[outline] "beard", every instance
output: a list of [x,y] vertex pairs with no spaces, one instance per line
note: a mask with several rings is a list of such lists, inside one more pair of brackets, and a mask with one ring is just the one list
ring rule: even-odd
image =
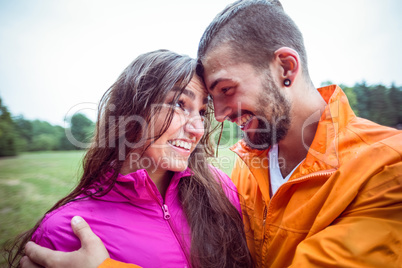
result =
[[289,129],[291,121],[290,113],[291,105],[289,101],[273,81],[269,74],[263,86],[263,95],[259,99],[257,105],[257,110],[255,115],[258,121],[257,129],[249,132],[244,132],[244,139],[247,145],[248,146],[253,149],[264,150],[284,139]]

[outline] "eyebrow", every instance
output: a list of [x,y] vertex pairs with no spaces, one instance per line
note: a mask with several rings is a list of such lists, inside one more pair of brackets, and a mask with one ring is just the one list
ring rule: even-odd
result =
[[215,80],[211,85],[209,90],[212,91],[213,91],[217,84],[224,81],[231,81],[231,79],[225,78],[219,78]]
[[[194,92],[191,91],[187,89],[184,89],[182,93],[183,94],[187,96],[192,100],[195,100],[196,96],[195,96]],[[203,99],[203,104],[207,104],[208,102],[208,96]],[[173,91],[181,91],[181,89],[177,87],[176,87],[171,90]]]

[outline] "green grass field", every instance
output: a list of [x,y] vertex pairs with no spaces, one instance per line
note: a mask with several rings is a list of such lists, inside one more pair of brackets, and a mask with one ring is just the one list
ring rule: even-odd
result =
[[[64,152],[51,152],[25,153],[16,157],[0,158],[0,245],[2,249],[6,241],[13,238],[20,233],[33,227],[35,224],[52,205],[62,197],[64,197],[76,184],[81,172],[80,167],[84,152],[80,151],[68,151]],[[232,169],[233,165],[234,154],[227,149],[220,149],[218,159],[211,162],[216,166],[221,169],[229,175]],[[0,267],[6,267],[5,261],[1,256],[0,261]]]
[[[23,231],[30,229],[54,203],[69,192],[77,182],[78,175],[80,172],[79,166],[83,156],[83,151],[69,151],[67,152],[53,152],[25,153],[17,157],[4,158],[0,158],[0,245],[2,249],[5,242]],[[0,267],[6,267],[3,258],[1,258]]]

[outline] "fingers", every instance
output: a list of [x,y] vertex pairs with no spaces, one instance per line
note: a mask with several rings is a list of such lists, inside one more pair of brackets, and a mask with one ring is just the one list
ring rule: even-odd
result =
[[77,255],[77,261],[80,257],[84,259],[79,263],[86,263],[85,267],[98,267],[105,259],[109,258],[109,254],[101,240],[95,233],[93,233],[87,222],[83,218],[79,216],[74,216],[71,222],[72,228],[77,237],[81,240],[81,248],[76,252],[82,255]]
[[65,252],[54,251],[40,246],[32,242],[28,242],[25,247],[25,253],[27,257],[21,258],[21,265],[24,268],[37,268],[43,266],[49,268],[56,267],[60,268],[61,267],[98,267],[103,261],[109,257],[108,253],[100,238],[93,233],[87,222],[78,216],[74,216],[71,222],[71,225],[75,234],[81,241],[81,248],[77,251],[67,253]]
[[36,265],[34,263],[38,264],[42,266],[48,267],[50,266],[47,261],[54,252],[51,250],[47,248],[42,247],[30,241],[25,246],[25,254],[27,255],[20,260],[24,262],[27,268],[28,267],[41,267]]
[[97,267],[106,259],[110,257],[100,238],[94,234],[86,221],[82,217],[76,216],[72,219],[71,224],[72,228],[77,237],[81,240],[81,248],[76,251],[67,253],[67,252],[54,251],[40,246],[31,241],[26,244],[25,251],[26,256],[21,259],[20,263],[22,268],[40,268],[41,266],[49,268],[58,267],[66,268],[77,267]]
[[81,242],[81,246],[84,248],[89,246],[90,244],[95,242],[96,241],[100,240],[92,231],[89,225],[88,224],[82,217],[78,216],[74,216],[71,221],[71,225],[74,233],[79,238]]
[[40,268],[42,267],[34,263],[30,260],[28,256],[25,256],[21,258],[20,263],[20,267],[23,268]]

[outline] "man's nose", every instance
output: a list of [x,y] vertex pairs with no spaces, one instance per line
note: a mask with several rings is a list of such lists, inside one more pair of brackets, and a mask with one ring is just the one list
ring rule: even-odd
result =
[[218,122],[222,122],[226,120],[231,113],[232,111],[233,110],[229,107],[228,107],[224,101],[220,101],[214,100],[214,110],[215,118]]

